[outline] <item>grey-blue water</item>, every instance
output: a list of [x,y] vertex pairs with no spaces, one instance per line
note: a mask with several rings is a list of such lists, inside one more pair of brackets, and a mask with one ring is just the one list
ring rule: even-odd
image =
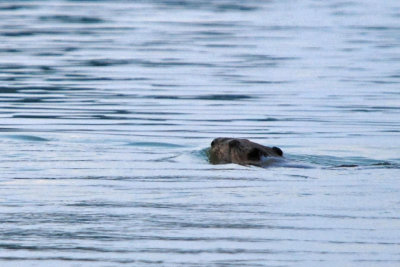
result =
[[[324,1],[155,0],[151,1],[0,1],[0,266],[367,266],[400,266],[400,2],[396,0]],[[205,152],[213,138],[220,136],[246,138],[265,145],[278,146],[285,152],[286,163],[268,168],[208,164]]]

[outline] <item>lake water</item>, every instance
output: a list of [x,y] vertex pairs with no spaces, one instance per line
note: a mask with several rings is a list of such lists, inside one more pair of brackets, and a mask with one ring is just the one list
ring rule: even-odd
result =
[[[396,0],[333,1],[274,1],[204,0],[110,1],[0,1],[0,265],[5,266],[369,266],[400,266],[400,2]],[[205,151],[214,137],[244,137],[264,145],[279,146],[284,152],[288,163],[268,168],[208,164]]]

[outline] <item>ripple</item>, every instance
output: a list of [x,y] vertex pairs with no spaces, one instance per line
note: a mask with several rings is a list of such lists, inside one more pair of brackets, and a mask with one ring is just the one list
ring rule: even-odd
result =
[[297,161],[308,163],[315,164],[322,166],[334,168],[339,168],[370,167],[395,168],[397,168],[400,166],[395,162],[383,161],[369,158],[359,157],[339,157],[323,155],[319,156],[309,155],[293,155],[291,154],[286,156],[290,159],[293,159]]
[[237,11],[245,11],[245,12],[257,10],[258,8],[254,6],[245,5],[241,4],[218,4],[220,5],[216,5],[217,10],[222,12]]
[[34,8],[34,5],[15,4],[4,4],[6,5],[1,4],[0,7],[0,12],[1,10],[5,10],[14,11],[24,9],[30,9]]
[[16,30],[10,31],[0,32],[0,35],[7,37],[28,37],[32,36],[49,35],[60,35],[64,34],[64,32],[57,30],[40,30],[33,29],[29,30]]
[[53,15],[51,16],[43,16],[39,17],[40,20],[45,21],[52,21],[50,22],[56,21],[66,23],[81,23],[85,24],[90,23],[90,24],[95,23],[102,23],[105,21],[100,18],[96,17],[84,16],[80,16],[60,15]]
[[24,141],[41,142],[46,142],[51,140],[42,137],[30,135],[1,135],[1,137],[11,139]]
[[94,60],[89,60],[82,63],[84,65],[89,66],[100,67],[105,66],[120,65],[124,65],[129,64],[133,61],[126,60],[108,59],[92,59]]
[[213,94],[211,95],[203,95],[194,97],[193,99],[206,100],[228,101],[235,101],[237,100],[250,99],[254,97],[248,95],[232,94]]
[[149,148],[153,147],[157,147],[174,148],[179,148],[184,147],[184,146],[172,143],[154,142],[131,142],[126,145],[132,146],[145,147],[149,147]]

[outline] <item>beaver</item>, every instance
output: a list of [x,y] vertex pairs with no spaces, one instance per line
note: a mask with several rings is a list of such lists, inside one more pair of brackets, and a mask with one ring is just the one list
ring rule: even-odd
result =
[[281,149],[277,147],[269,147],[258,144],[250,141],[246,139],[232,138],[225,138],[221,137],[214,139],[211,143],[211,147],[208,152],[209,158],[210,163],[215,164],[221,164],[234,163],[242,165],[252,165],[260,167],[264,165],[262,160],[268,157],[283,158],[283,153]]

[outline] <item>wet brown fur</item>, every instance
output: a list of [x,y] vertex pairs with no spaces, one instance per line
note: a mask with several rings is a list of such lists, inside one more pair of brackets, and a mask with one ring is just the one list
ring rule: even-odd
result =
[[262,157],[282,157],[283,155],[282,150],[276,147],[269,147],[258,144],[250,141],[246,139],[230,138],[217,138],[212,141],[211,146],[209,150],[209,159],[210,163],[215,164],[219,164],[234,163],[242,165],[249,165],[262,166]]

